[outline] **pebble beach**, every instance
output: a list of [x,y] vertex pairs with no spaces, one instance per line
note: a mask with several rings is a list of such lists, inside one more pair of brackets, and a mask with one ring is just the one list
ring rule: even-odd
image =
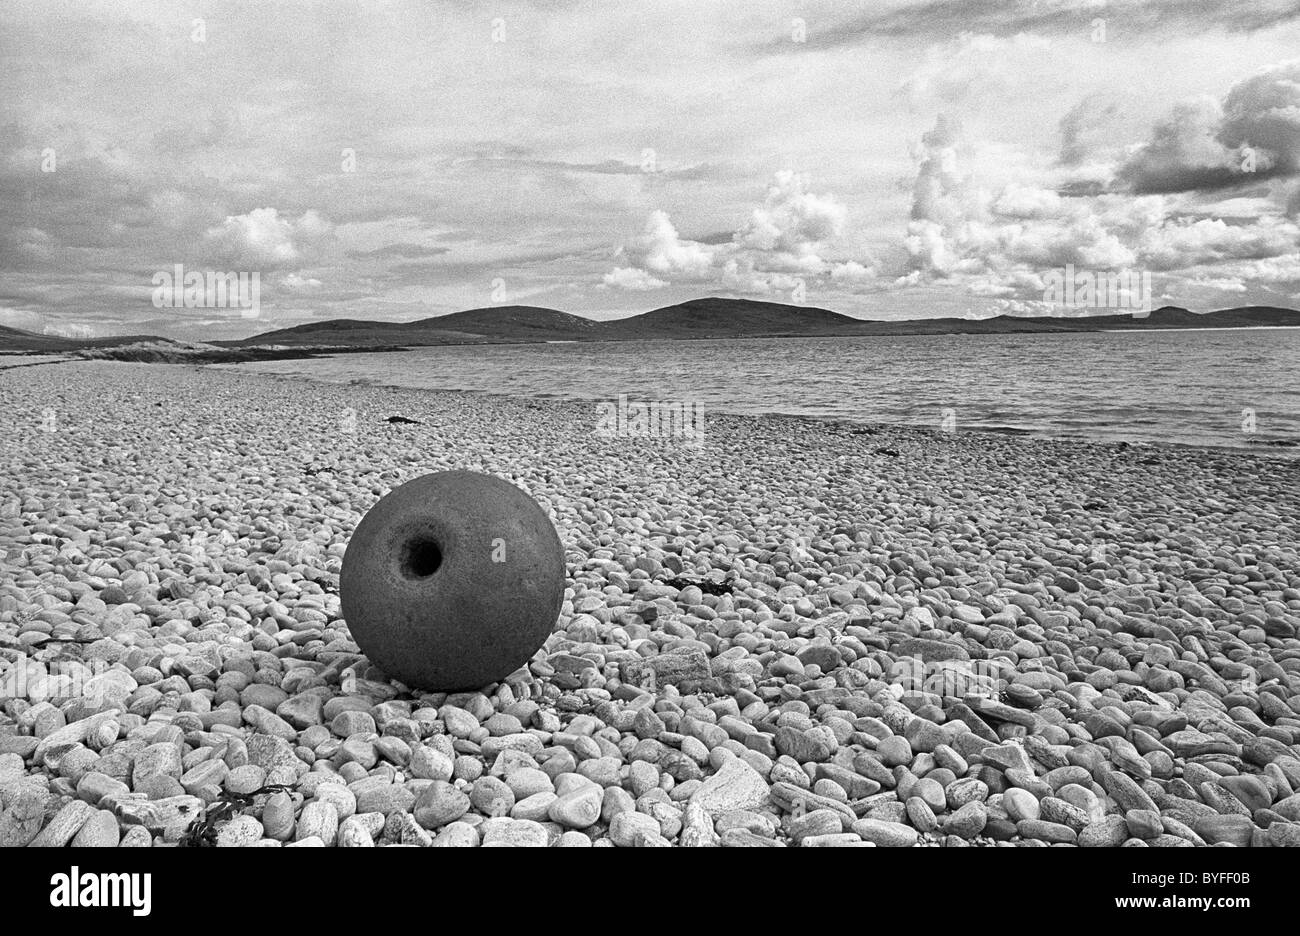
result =
[[[596,404],[309,382],[220,368],[82,361],[0,370],[0,846],[1153,847],[1300,846],[1300,465],[1279,456],[1170,446],[1109,444],[708,413],[702,440],[600,436]],[[396,683],[364,659],[341,616],[337,581],[351,530],[385,492],[426,472],[455,468],[489,472],[520,486],[550,513],[565,548],[568,584],[559,621],[534,660],[503,682],[472,693],[427,693]]]

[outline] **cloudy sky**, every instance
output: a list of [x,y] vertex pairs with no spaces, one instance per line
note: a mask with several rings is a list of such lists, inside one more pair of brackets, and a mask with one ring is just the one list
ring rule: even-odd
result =
[[[505,2],[219,0],[4,0],[0,23],[0,324],[66,334],[156,333],[227,338],[330,316],[405,320],[502,302],[542,305],[606,319],[708,294],[795,301],[870,318],[1043,313],[1043,275],[1065,267],[1150,271],[1156,300],[1201,310],[1249,304],[1300,305],[1300,3],[1295,0],[880,0]],[[155,308],[155,275],[178,264],[189,270],[259,273],[262,305],[257,320],[236,310]]]

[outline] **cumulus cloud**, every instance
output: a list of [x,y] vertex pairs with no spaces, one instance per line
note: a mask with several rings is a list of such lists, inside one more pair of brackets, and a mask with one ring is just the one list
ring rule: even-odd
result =
[[313,292],[321,288],[323,282],[317,278],[301,275],[295,272],[291,272],[279,278],[279,286],[290,292],[297,293],[306,293]]
[[[1187,208],[1186,197],[1164,194],[1134,196],[1130,191],[1115,191],[1083,197],[1067,197],[1055,188],[1017,181],[994,189],[963,168],[962,154],[969,149],[956,122],[941,118],[923,138],[913,193],[912,216],[905,239],[910,268],[895,284],[908,287],[942,280],[978,298],[1018,302],[1017,310],[1048,311],[1034,304],[1043,297],[1043,273],[1071,266],[1094,271],[1127,270],[1161,273],[1172,283],[1203,290],[1236,291],[1233,283],[1257,281],[1286,283],[1300,265],[1300,226],[1293,220],[1257,211],[1233,218],[1198,216]],[[1194,154],[1198,135],[1187,134],[1177,139],[1169,137],[1166,153]],[[1217,106],[1210,121],[1183,121],[1179,127],[1220,125]],[[1207,160],[1183,159],[1182,164],[1207,166]]]
[[1241,180],[1242,154],[1231,152],[1217,137],[1224,116],[1220,103],[1212,98],[1203,97],[1177,104],[1171,115],[1153,128],[1151,139],[1137,150],[1120,169],[1119,177],[1137,193],[1165,193],[1225,187]]
[[668,284],[664,281],[656,278],[644,270],[633,267],[618,267],[603,276],[603,284],[609,287],[631,291],[646,291],[660,288]]
[[847,261],[840,263],[833,264],[830,271],[830,277],[833,282],[848,286],[857,286],[870,285],[876,282],[878,274],[875,266],[868,266],[856,261]]
[[938,276],[946,276],[953,271],[962,251],[951,249],[950,241],[962,239],[974,232],[970,224],[972,217],[983,212],[970,200],[975,194],[969,187],[960,166],[959,144],[962,134],[960,122],[941,113],[932,129],[924,134],[917,175],[914,185],[910,220],[904,242],[915,270]]
[[632,291],[642,291],[667,285],[669,281],[701,282],[709,277],[721,246],[682,238],[666,211],[654,210],[648,218],[643,233],[621,249],[620,253],[630,261],[631,265],[616,268],[604,275],[602,282],[609,287]]
[[[1292,251],[1278,256],[1248,260],[1231,261],[1215,267],[1215,276],[1237,279],[1254,285],[1289,289],[1300,285],[1300,251]],[[1207,275],[1199,272],[1192,275]]]
[[940,114],[933,128],[922,136],[923,153],[913,191],[912,220],[941,221],[945,213],[951,213],[954,207],[950,203],[951,197],[963,190],[965,180],[959,169],[959,157],[957,146],[962,133],[959,121],[944,114]]
[[1190,222],[1177,220],[1146,231],[1139,245],[1143,262],[1156,269],[1181,269],[1233,260],[1253,260],[1281,256],[1300,249],[1300,227],[1291,222],[1266,217],[1249,224],[1229,224],[1223,220],[1203,218]]
[[238,269],[270,269],[296,267],[315,257],[333,236],[332,225],[315,212],[308,210],[296,219],[281,216],[275,207],[263,207],[241,215],[227,217],[221,225],[209,229],[206,234],[207,243],[217,260]]
[[715,248],[681,237],[666,212],[657,209],[651,213],[642,236],[628,246],[627,253],[637,266],[653,273],[668,276],[695,278],[703,277],[712,265]]
[[992,204],[993,212],[1004,217],[1026,219],[1055,217],[1060,214],[1062,207],[1061,197],[1056,191],[1013,183],[1007,186]]
[[1107,101],[1098,95],[1090,95],[1077,103],[1060,121],[1058,127],[1061,137],[1061,146],[1058,160],[1060,165],[1072,167],[1084,166],[1096,153],[1100,146],[1096,138],[1108,119],[1114,116],[1118,110],[1114,101]]
[[1225,98],[1223,106],[1224,116],[1220,136],[1225,145],[1232,148],[1247,146],[1259,149],[1269,159],[1270,167],[1280,174],[1293,175],[1300,171],[1300,58],[1273,66],[1236,85]]
[[1214,189],[1274,177],[1289,177],[1300,173],[1300,59],[1275,65],[1236,84],[1221,101],[1204,97],[1182,102],[1154,128],[1150,139],[1133,153],[1119,171],[1119,177],[1138,193],[1182,192]]
[[802,284],[806,285],[805,279],[795,274],[761,269],[756,266],[755,257],[748,255],[738,255],[729,258],[721,265],[720,282],[726,289],[737,292],[764,296],[779,292],[792,292]]
[[808,176],[790,171],[776,172],[761,202],[727,240],[711,238],[706,242],[682,237],[665,211],[656,210],[650,215],[643,234],[622,249],[631,264],[606,273],[602,281],[607,286],[630,290],[652,289],[674,282],[717,282],[731,290],[759,294],[795,289],[808,277],[831,277],[843,285],[865,285],[875,274],[871,268],[857,261],[831,263],[822,256],[825,249],[843,233],[847,215],[846,208],[830,195],[811,191]]
[[763,204],[754,210],[749,220],[735,233],[734,240],[739,247],[766,253],[781,254],[796,258],[805,258],[817,247],[841,233],[846,215],[845,208],[829,196],[815,194],[807,190],[808,180],[805,175],[789,171],[782,171],[777,173],[769,187]]

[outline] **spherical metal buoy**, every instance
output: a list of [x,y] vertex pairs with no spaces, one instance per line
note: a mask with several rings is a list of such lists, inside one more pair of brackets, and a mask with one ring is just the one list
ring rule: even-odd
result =
[[473,690],[500,680],[528,661],[544,642],[559,615],[565,588],[564,552],[555,528],[538,503],[511,483],[491,475],[461,470],[428,474],[401,485],[380,499],[362,518],[346,549],[339,581],[342,612],[355,642],[369,659],[389,675],[409,686],[431,691]]

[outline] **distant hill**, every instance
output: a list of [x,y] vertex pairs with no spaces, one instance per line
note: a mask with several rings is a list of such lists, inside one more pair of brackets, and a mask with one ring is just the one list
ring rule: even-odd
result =
[[653,310],[639,315],[599,323],[601,337],[607,339],[754,337],[761,336],[793,336],[849,334],[862,324],[862,320],[824,309],[767,302],[718,298],[703,298]]
[[1004,334],[1166,328],[1300,326],[1300,311],[1268,307],[1249,307],[1199,314],[1172,305],[1155,310],[1144,316],[1130,314],[1023,317],[1006,315],[982,319],[944,318],[884,321],[859,319],[819,308],[745,300],[706,298],[669,306],[627,318],[602,323],[601,339],[661,338],[696,338],[813,336],[883,336],[951,334]]
[[403,323],[381,322],[338,319],[311,323],[261,334],[247,339],[218,343],[236,346],[275,344],[280,345],[342,345],[369,347],[398,345],[409,346],[493,342],[537,342],[551,340],[580,340],[591,336],[601,323],[554,309],[526,306],[500,306],[474,309]]
[[711,297],[692,300],[621,319],[598,321],[546,308],[519,306],[481,308],[404,323],[388,323],[330,320],[258,335],[230,345],[278,344],[287,345],[320,344],[366,347],[398,344],[406,347],[435,344],[605,340],[670,339],[680,340],[760,337],[881,336],[951,334],[1004,334],[1132,329],[1276,326],[1300,326],[1300,311],[1263,307],[1252,307],[1197,314],[1178,307],[1164,307],[1142,317],[1130,314],[1022,317],[1006,315],[982,319],[947,318],[883,321],[858,319],[822,308],[749,300]]
[[[502,306],[474,309],[407,322],[330,319],[272,331],[241,340],[211,342],[203,355],[212,359],[246,360],[245,352],[258,348],[257,356],[301,356],[305,353],[341,353],[352,350],[390,350],[419,346],[459,344],[652,339],[686,340],[756,337],[801,337],[1012,334],[1235,327],[1300,326],[1300,311],[1270,307],[1244,307],[1200,314],[1169,305],[1145,315],[1124,314],[1022,317],[1005,315],[982,319],[946,318],[883,321],[858,319],[821,308],[739,299],[711,297],[683,302],[625,318],[599,321],[544,307]],[[139,335],[81,341],[0,326],[0,351],[42,353],[77,352],[168,340]],[[146,352],[165,358],[156,347]],[[124,352],[107,356],[126,358],[131,352]]]
[[555,338],[584,337],[598,330],[603,323],[587,318],[548,308],[525,306],[502,306],[468,310],[420,320],[412,324],[417,326],[480,334],[487,336],[515,336],[523,334],[536,334],[541,341]]
[[71,350],[81,346],[81,342],[56,336],[46,335],[10,327],[0,326],[0,350],[9,351],[55,352]]
[[[165,339],[152,339],[124,344],[79,349],[73,353],[78,358],[147,363],[187,363],[192,364],[215,363],[241,363],[255,361],[313,357],[325,352],[319,348],[254,346],[242,348],[193,343],[177,342]],[[343,353],[354,349],[348,347],[333,349]]]
[[1180,307],[1167,306],[1153,311],[1146,317],[1129,314],[1090,316],[1083,318],[1058,319],[1041,317],[1026,320],[1035,323],[1068,323],[1073,327],[1077,322],[1080,327],[1072,330],[1096,330],[1174,328],[1251,327],[1289,327],[1300,326],[1300,311],[1271,307],[1241,307],[1214,312],[1196,313]]
[[103,348],[132,343],[152,341],[170,341],[167,339],[144,335],[112,337],[89,339],[79,339],[33,332],[0,325],[0,352],[22,352],[53,353],[70,352],[90,348]]
[[618,339],[649,338],[799,337],[934,334],[970,334],[1068,330],[1057,319],[1031,320],[1005,316],[980,320],[953,318],[941,318],[891,321],[863,320],[820,308],[768,302],[719,298],[706,298],[657,309],[640,315],[606,322],[603,337]]

